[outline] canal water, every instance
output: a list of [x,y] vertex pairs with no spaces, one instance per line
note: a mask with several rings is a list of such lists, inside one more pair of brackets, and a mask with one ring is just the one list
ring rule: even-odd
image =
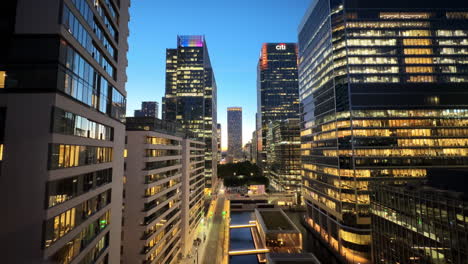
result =
[[[285,211],[285,212],[299,229],[303,235],[303,247],[305,252],[311,252],[320,260],[322,264],[341,264],[332,253],[312,234],[306,230],[306,229],[301,223],[301,218],[304,212],[291,212]],[[243,228],[239,229],[234,229],[230,230],[230,250],[250,249],[255,247],[250,229],[251,228]],[[253,212],[231,212],[231,224],[235,225],[238,224],[246,224],[255,218]],[[258,260],[256,255],[247,255],[245,256],[235,256],[229,257],[230,264],[259,264]]]
[[[251,228],[242,228],[238,229],[230,229],[230,250],[254,249],[255,247],[250,229]],[[244,224],[248,224],[250,220],[254,219],[253,212],[231,212],[231,223],[229,224],[235,225]],[[229,264],[258,264],[257,255],[245,255],[243,256],[229,256]]]

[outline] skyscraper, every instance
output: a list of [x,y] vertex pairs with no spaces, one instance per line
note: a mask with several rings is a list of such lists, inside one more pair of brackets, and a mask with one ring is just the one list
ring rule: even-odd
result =
[[268,176],[270,180],[270,185],[278,191],[287,192],[296,194],[296,202],[300,202],[301,185],[300,138],[300,123],[298,118],[292,119],[293,118],[282,121],[276,121],[269,124],[267,132],[267,143],[268,147],[267,158]]
[[467,246],[468,240],[468,192],[466,186],[466,175],[464,171],[456,182],[460,188],[460,192],[447,188],[447,181],[454,180],[442,175],[440,180],[443,184],[443,189],[434,186],[430,180],[425,184],[409,184],[405,187],[379,184],[373,187],[373,195],[371,200],[372,218],[372,249],[373,263],[391,264],[406,263],[428,264],[443,263],[468,263],[468,250]]
[[220,162],[222,158],[222,147],[221,149],[222,141],[222,128],[220,123],[218,123],[217,126],[217,149],[218,157],[217,161]]
[[297,45],[294,43],[265,43],[262,47],[257,70],[257,104],[258,110],[257,130],[261,130],[259,137],[262,142],[258,145],[258,159],[257,163],[265,169],[267,148],[266,141],[266,135],[269,123],[275,121],[284,120],[290,118],[299,118],[299,112],[298,78],[297,59]]
[[451,173],[446,168],[457,168],[466,169],[468,165],[468,130],[464,128],[468,121],[468,94],[464,93],[468,80],[466,65],[468,58],[466,51],[468,31],[466,2],[454,0],[444,1],[414,1],[318,0],[312,4],[299,28],[299,62],[300,96],[302,111],[301,146],[303,169],[303,183],[307,209],[306,222],[335,251],[350,263],[370,263],[371,220],[369,183],[418,181],[432,174],[444,174],[448,179]]
[[153,101],[149,101],[147,102],[142,102],[140,110],[135,110],[134,112],[134,116],[137,117],[151,117],[158,118],[158,113],[159,115],[158,108],[159,107],[158,102]]
[[257,132],[255,129],[252,133],[252,138],[251,143],[252,141],[251,154],[251,161],[252,163],[257,164],[257,148],[258,150],[257,143],[258,143],[257,136]]
[[128,43],[129,0],[101,0],[92,2],[83,0],[65,1],[52,0],[48,1],[24,0],[20,1],[6,1],[0,11],[2,46],[0,50],[0,84],[0,103],[1,127],[3,158],[1,163],[0,194],[6,212],[2,217],[0,231],[0,242],[3,246],[2,257],[4,263],[120,263],[123,166],[125,127],[122,122],[125,117],[126,96],[125,87]]
[[166,54],[166,92],[163,101],[163,120],[176,121],[181,123],[183,127],[192,131],[200,138],[206,143],[205,162],[206,191],[208,192],[216,185],[217,173],[217,150],[216,127],[217,122],[216,101],[216,83],[208,51],[208,48],[204,36],[177,36],[177,49],[167,49]]
[[227,155],[228,159],[228,162],[232,162],[237,161],[242,158],[242,107],[229,107],[227,110],[228,132],[228,151]]

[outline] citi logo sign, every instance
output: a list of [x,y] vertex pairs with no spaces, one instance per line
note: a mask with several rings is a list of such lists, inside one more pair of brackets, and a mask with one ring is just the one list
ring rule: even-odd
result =
[[276,50],[286,50],[286,44],[279,44],[277,45],[276,46]]

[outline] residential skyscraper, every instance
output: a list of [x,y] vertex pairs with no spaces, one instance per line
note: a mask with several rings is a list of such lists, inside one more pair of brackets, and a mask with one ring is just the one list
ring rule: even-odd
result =
[[318,0],[312,4],[299,28],[299,61],[300,97],[302,110],[301,145],[303,173],[303,185],[307,211],[306,222],[331,248],[350,263],[370,263],[371,219],[369,183],[418,181],[433,174],[443,174],[448,178],[452,175],[448,168],[466,169],[468,165],[468,130],[464,128],[468,121],[468,94],[464,93],[468,80],[466,69],[468,57],[465,51],[468,42],[463,36],[468,36],[468,10],[464,1],[416,1]]
[[185,255],[192,247],[196,231],[203,214],[204,162],[204,142],[192,140],[192,133],[182,129],[179,124],[163,121],[150,116],[149,117],[127,118],[126,145],[126,179],[125,183],[123,241],[122,249],[123,263],[176,263],[179,252]]
[[189,36],[184,35],[177,37],[177,49],[167,49],[166,54],[166,92],[163,101],[163,120],[174,121],[180,122],[184,128],[191,130],[198,136],[196,137],[203,139],[206,145],[205,162],[206,191],[210,192],[211,188],[216,185],[217,173],[217,148],[216,129],[217,119],[216,104],[217,100],[216,93],[217,89],[213,70],[211,64],[207,46],[204,36],[197,36],[193,35]]
[[269,122],[284,120],[290,118],[299,118],[299,102],[297,56],[297,45],[294,43],[265,43],[262,47],[257,69],[257,129],[261,131],[259,138],[262,142],[257,144],[259,157],[257,162],[265,171],[266,155],[268,146],[266,144],[266,135]]
[[227,110],[227,114],[228,136],[228,150],[227,154],[228,162],[232,162],[237,161],[242,158],[242,107],[229,107]]
[[135,110],[134,112],[134,116],[137,117],[151,117],[158,118],[159,111],[158,110],[159,105],[158,102],[153,101],[150,101],[146,102],[142,102],[140,110]]
[[120,263],[122,205],[123,159],[125,128],[124,124],[126,101],[125,83],[127,79],[125,71],[127,65],[129,6],[129,0],[67,1],[50,0],[46,1],[25,0],[3,2],[0,14],[2,42],[0,52],[0,132],[3,152],[1,165],[0,194],[5,210],[0,227],[3,263]]

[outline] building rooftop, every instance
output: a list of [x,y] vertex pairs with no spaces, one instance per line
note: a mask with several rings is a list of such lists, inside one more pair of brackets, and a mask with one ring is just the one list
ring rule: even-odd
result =
[[126,131],[151,131],[158,132],[191,139],[191,138],[195,139],[196,135],[189,130],[182,128],[182,125],[176,122],[172,122],[163,120],[153,117],[126,117]]
[[294,224],[283,211],[283,209],[275,208],[256,209],[255,214],[257,215],[257,219],[264,227],[266,232],[277,232],[300,233],[298,229]]

